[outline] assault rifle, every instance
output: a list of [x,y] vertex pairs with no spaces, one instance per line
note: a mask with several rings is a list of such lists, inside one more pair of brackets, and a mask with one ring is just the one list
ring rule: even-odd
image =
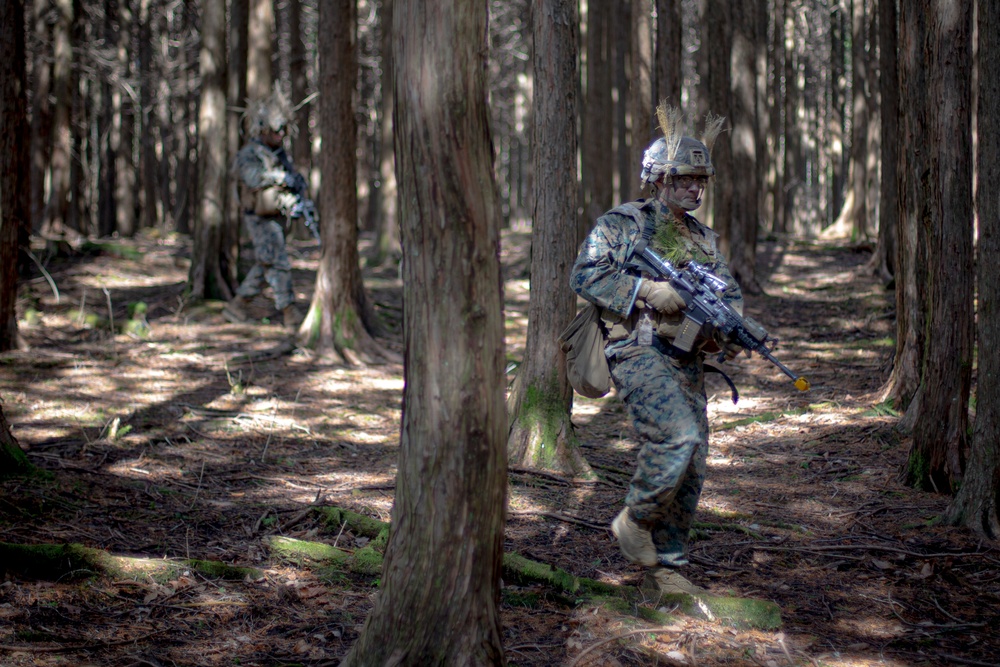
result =
[[[634,253],[629,265],[648,275],[668,281],[677,291],[685,301],[684,320],[673,342],[674,346],[686,352],[691,350],[698,335],[706,324],[750,352],[756,352],[776,366],[794,382],[794,386],[801,391],[807,391],[811,386],[807,379],[794,373],[773,356],[772,352],[778,343],[761,325],[750,317],[743,317],[721,297],[721,292],[728,287],[727,282],[696,262],[690,261],[683,270],[678,270],[667,260],[661,257],[645,244],[640,244],[641,252]],[[718,360],[721,364],[725,358],[725,352],[720,352]]]
[[321,241],[316,219],[316,210],[313,201],[305,196],[304,193],[296,193],[297,200],[292,209],[290,217],[294,219],[298,218],[302,218],[305,226],[311,233],[317,241]]
[[309,199],[306,180],[302,175],[292,169],[290,163],[285,166],[289,171],[285,177],[285,187],[297,198],[290,214],[291,219],[302,218],[304,224],[318,242],[320,237],[316,219],[316,210],[313,201]]

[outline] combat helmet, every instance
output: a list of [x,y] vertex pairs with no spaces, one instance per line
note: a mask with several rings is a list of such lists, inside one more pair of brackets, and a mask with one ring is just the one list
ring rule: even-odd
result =
[[658,121],[664,136],[655,140],[644,152],[640,177],[644,185],[655,183],[665,176],[699,176],[710,177],[715,175],[715,169],[711,159],[710,151],[726,118],[707,113],[705,120],[705,126],[700,140],[683,134],[683,115],[679,109],[669,106],[664,100],[657,108]]
[[252,138],[258,137],[267,130],[278,132],[284,131],[290,136],[295,136],[297,129],[294,120],[294,109],[288,97],[280,89],[276,82],[273,91],[266,99],[249,100],[244,114],[247,133]]

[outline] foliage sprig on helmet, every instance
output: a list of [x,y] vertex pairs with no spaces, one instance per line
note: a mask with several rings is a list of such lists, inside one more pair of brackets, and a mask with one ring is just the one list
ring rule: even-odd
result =
[[656,139],[647,149],[643,156],[640,178],[644,184],[652,184],[661,181],[664,177],[685,176],[697,176],[710,177],[715,175],[715,169],[711,159],[710,151],[725,121],[724,117],[714,115],[710,112],[706,115],[704,128],[700,140],[684,135],[684,115],[678,108],[672,107],[663,100],[657,108],[657,118],[664,137]]
[[249,100],[244,115],[248,135],[252,138],[260,137],[265,131],[284,132],[291,136],[295,136],[297,132],[297,127],[294,121],[295,111],[287,95],[282,92],[276,82],[273,91],[268,97],[261,99]]

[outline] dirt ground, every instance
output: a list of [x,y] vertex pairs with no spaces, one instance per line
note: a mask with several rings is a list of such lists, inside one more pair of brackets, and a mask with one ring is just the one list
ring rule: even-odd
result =
[[[236,326],[221,319],[222,303],[190,304],[183,297],[190,248],[175,239],[146,238],[90,249],[52,263],[21,292],[21,330],[31,349],[0,356],[0,397],[14,433],[32,462],[54,474],[52,481],[8,481],[0,484],[0,543],[80,543],[116,554],[171,560],[194,558],[260,568],[258,580],[223,581],[187,571],[168,581],[99,578],[40,581],[6,575],[0,583],[0,665],[202,666],[241,665],[336,665],[356,638],[370,606],[376,577],[323,578],[305,564],[276,556],[265,545],[275,535],[322,541],[351,550],[366,539],[329,530],[310,507],[335,504],[388,522],[392,505],[403,382],[401,365],[348,369],[302,353],[240,365],[237,355],[269,349],[284,338],[265,299],[258,302],[261,321]],[[539,590],[504,589],[502,616],[507,664],[521,666],[590,665],[931,666],[1000,664],[1000,556],[993,545],[937,521],[950,499],[905,488],[896,480],[909,443],[895,428],[899,417],[877,400],[893,353],[894,299],[866,272],[867,250],[771,239],[761,245],[760,278],[767,295],[749,297],[747,311],[782,340],[777,357],[813,383],[803,394],[764,360],[740,358],[730,369],[742,396],[734,406],[721,379],[709,375],[711,452],[688,576],[715,594],[767,599],[780,605],[784,625],[779,631],[740,630],[719,622],[676,615],[663,627]],[[596,483],[512,471],[505,550],[600,581],[638,586],[643,571],[622,559],[607,527],[620,507],[638,449],[619,400],[613,394],[598,400],[576,399],[573,418],[585,455],[601,479]],[[503,251],[509,358],[523,354],[527,298],[527,230],[505,231]],[[401,288],[396,269],[365,269],[368,290],[392,333],[384,344],[400,352]],[[295,242],[293,259],[297,292],[307,300],[314,277],[316,246]],[[145,327],[110,335],[139,303],[146,304]]]

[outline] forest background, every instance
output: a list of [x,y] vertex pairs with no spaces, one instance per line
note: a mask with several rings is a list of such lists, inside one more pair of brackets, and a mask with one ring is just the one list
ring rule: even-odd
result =
[[[498,258],[500,232],[530,228],[532,249],[526,346],[502,416],[489,389],[470,403],[489,420],[488,472],[516,466],[583,477],[589,473],[571,434],[572,395],[562,369],[555,338],[575,308],[559,270],[598,214],[638,195],[634,166],[656,131],[653,110],[659,99],[675,100],[688,112],[693,132],[709,110],[731,121],[712,156],[721,176],[698,215],[717,230],[735,273],[749,295],[763,294],[758,251],[773,240],[822,239],[872,251],[868,271],[895,293],[895,349],[873,402],[901,415],[896,427],[909,436],[901,483],[953,498],[942,516],[990,540],[1000,535],[994,389],[973,379],[995,376],[995,281],[982,267],[992,262],[996,201],[986,188],[996,171],[994,108],[977,103],[997,91],[995,10],[988,3],[800,2],[792,0],[603,3],[497,2],[451,7],[454,18],[415,16],[411,3],[239,1],[216,3],[41,1],[4,3],[0,167],[0,350],[17,349],[19,332],[41,309],[22,289],[64,256],[142,236],[189,239],[192,254],[182,298],[191,303],[230,298],[245,260],[229,163],[240,143],[240,110],[249,98],[266,95],[276,81],[301,106],[292,157],[309,176],[323,228],[309,314],[294,342],[275,345],[278,355],[304,348],[349,367],[400,361],[361,275],[360,234],[371,240],[364,261],[370,267],[395,265],[407,248],[432,248],[405,196],[421,197],[417,168],[449,142],[449,105],[393,104],[400,94],[413,92],[405,69],[435,61],[403,58],[414,43],[449,44],[461,27],[470,28],[438,72],[473,73],[470,106],[484,113],[464,147],[489,146],[483,201],[469,204],[440,242],[453,249],[480,231],[486,247],[470,242],[468,252]],[[496,646],[495,584],[440,617],[428,612],[413,634],[439,639],[477,607],[493,612],[471,614],[486,643]],[[445,252],[442,265],[401,269],[405,304],[435,295],[434,273],[457,269]],[[475,531],[488,558],[484,580],[499,582],[496,504]],[[417,319],[404,323],[403,357],[450,342],[429,337],[433,322]],[[400,478],[432,484],[406,465],[407,432],[435,432],[412,410],[404,415]],[[496,473],[488,481],[459,475],[455,492],[503,494]],[[502,390],[502,340],[487,365],[471,374]],[[462,430],[446,448],[430,440],[410,443],[416,452],[460,452],[471,436]],[[470,283],[499,284],[499,269],[486,262]],[[17,470],[27,459],[8,441],[3,466]],[[407,363],[407,388],[435,372]],[[434,550],[417,546],[400,551],[419,564]],[[538,395],[554,397],[557,415],[538,409]],[[386,568],[382,590],[393,590],[391,567]],[[393,532],[396,545],[407,545],[405,529]],[[451,286],[459,306],[472,296]],[[558,450],[557,461],[541,455],[547,444]],[[127,311],[118,322],[143,319]],[[450,400],[469,400],[458,387]],[[109,298],[107,321],[117,318]]]

